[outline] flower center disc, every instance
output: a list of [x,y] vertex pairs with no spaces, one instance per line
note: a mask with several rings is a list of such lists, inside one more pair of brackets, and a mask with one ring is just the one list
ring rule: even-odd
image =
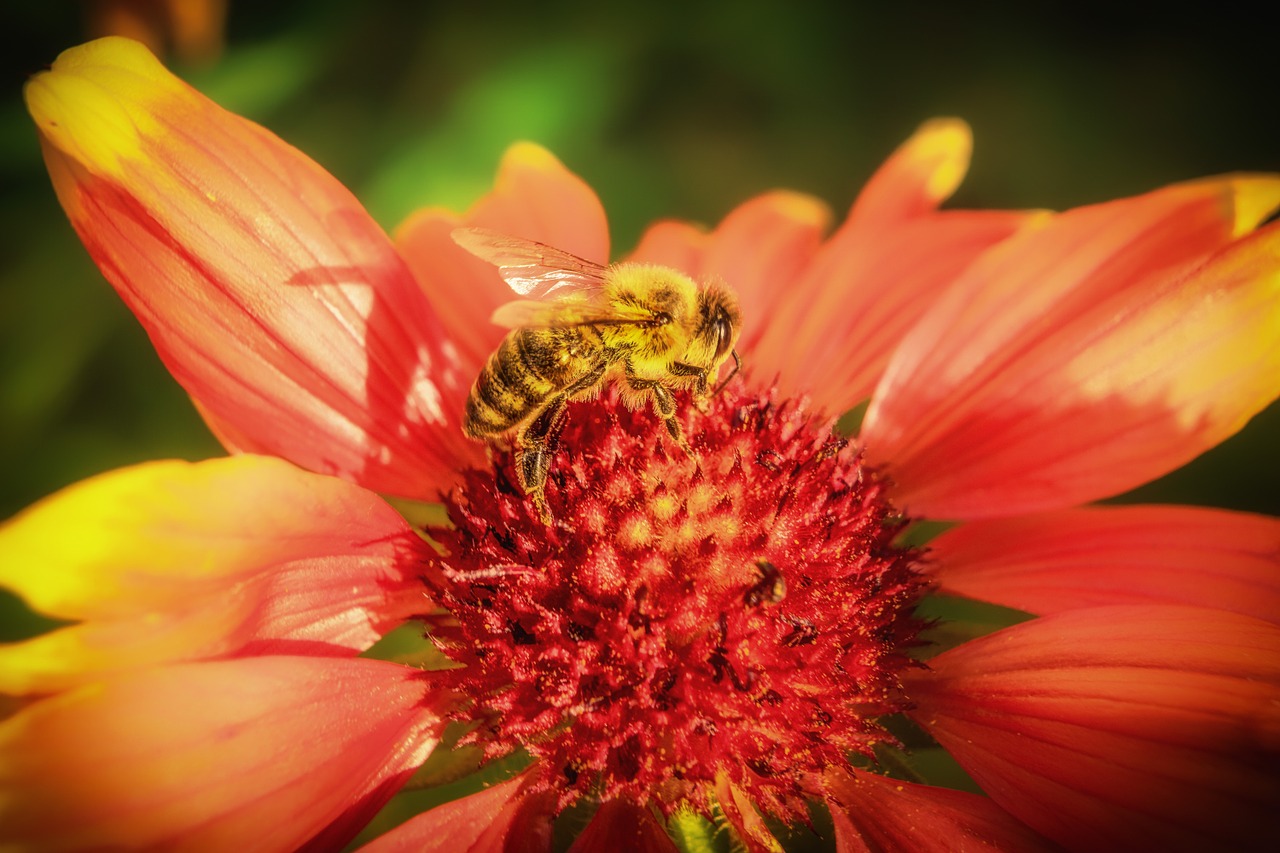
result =
[[448,673],[467,702],[463,715],[480,723],[472,735],[494,757],[523,746],[553,772],[545,777],[566,803],[586,792],[672,810],[687,801],[704,802],[708,786],[726,778],[779,818],[801,816],[805,778],[889,738],[874,720],[904,707],[897,676],[910,662],[905,652],[921,626],[909,615],[925,584],[912,567],[916,554],[892,543],[902,524],[852,446],[813,424],[800,406],[730,390],[709,401],[706,412],[685,401],[681,418],[695,457],[680,451],[651,411],[629,411],[613,396],[570,407],[545,494],[555,522],[548,528],[515,485],[510,453],[494,453],[495,470],[467,472],[463,486],[447,502],[454,528],[428,531],[446,550],[427,582],[452,619],[431,631],[438,644],[463,667]]

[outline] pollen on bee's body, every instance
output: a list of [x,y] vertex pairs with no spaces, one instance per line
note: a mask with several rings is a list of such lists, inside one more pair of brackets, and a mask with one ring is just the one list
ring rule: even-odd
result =
[[[473,697],[465,717],[485,722],[468,736],[496,757],[522,747],[545,769],[538,783],[567,803],[586,792],[670,811],[685,807],[703,808],[718,779],[728,778],[766,812],[788,820],[803,816],[802,781],[892,738],[874,720],[903,708],[898,679],[919,626],[910,611],[926,585],[914,568],[917,554],[894,544],[900,526],[877,478],[863,471],[855,448],[834,445],[828,432],[814,427],[799,406],[735,392],[732,387],[705,408],[682,408],[683,424],[697,457],[666,451],[666,427],[649,412],[607,405],[567,416],[558,463],[566,473],[549,481],[544,495],[556,523],[546,527],[522,495],[496,485],[512,478],[510,454],[494,454],[499,471],[472,471],[448,506],[454,527],[430,530],[452,566],[469,572],[500,565],[540,565],[541,572],[513,574],[493,583],[482,607],[462,584],[427,580],[433,599],[448,608],[455,622],[432,626],[463,666],[446,672],[461,695]],[[503,536],[493,535],[491,519],[503,519]]]

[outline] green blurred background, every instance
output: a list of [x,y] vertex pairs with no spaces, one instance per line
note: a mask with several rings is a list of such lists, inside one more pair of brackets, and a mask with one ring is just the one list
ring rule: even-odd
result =
[[[487,189],[500,151],[522,137],[545,143],[598,190],[609,212],[616,247],[630,247],[647,221],[667,215],[713,223],[737,202],[762,190],[782,185],[814,193],[842,211],[880,160],[927,117],[958,114],[972,122],[977,140],[973,169],[954,205],[1058,208],[1139,192],[1176,180],[1231,170],[1280,170],[1280,112],[1275,108],[1273,35],[1221,7],[1179,19],[1163,4],[1158,15],[1076,3],[899,4],[710,2],[606,4],[553,2],[429,3],[278,0],[230,5],[221,57],[204,63],[170,59],[177,71],[226,106],[259,121],[312,155],[353,189],[389,229],[415,205],[438,202],[462,209]],[[145,335],[89,262],[54,200],[20,96],[23,79],[89,35],[85,2],[5,5],[3,101],[0,105],[0,472],[2,516],[62,486],[106,469],[157,457],[201,458],[221,452],[151,351]],[[1135,496],[1279,512],[1280,409],[1273,407],[1235,439]]]

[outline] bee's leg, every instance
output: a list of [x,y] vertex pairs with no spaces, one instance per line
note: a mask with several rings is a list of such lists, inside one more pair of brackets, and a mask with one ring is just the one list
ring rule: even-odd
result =
[[696,377],[694,392],[695,396],[700,397],[706,396],[710,391],[708,372],[705,368],[698,367],[677,361],[670,364],[669,369],[673,375],[684,377]]
[[693,392],[694,405],[705,414],[709,409],[707,399],[711,393],[709,381],[709,374],[706,369],[680,362],[672,362],[669,368],[673,375],[683,377],[696,377]]
[[677,407],[674,398],[669,389],[658,380],[646,379],[636,376],[631,363],[628,360],[625,364],[625,378],[628,385],[634,390],[647,393],[657,414],[664,419],[668,431],[672,438],[687,455],[694,456],[693,451],[684,436],[676,416]]
[[599,383],[604,375],[606,365],[602,363],[558,393],[549,398],[540,411],[517,436],[515,456],[517,478],[522,489],[532,500],[544,524],[550,525],[553,520],[544,498],[544,489],[558,441],[559,431],[568,402],[575,396]]
[[567,400],[563,395],[556,395],[517,437],[515,454],[516,472],[521,489],[529,496],[544,524],[551,525],[552,519],[543,494],[551,460],[555,451],[557,427],[562,418]]

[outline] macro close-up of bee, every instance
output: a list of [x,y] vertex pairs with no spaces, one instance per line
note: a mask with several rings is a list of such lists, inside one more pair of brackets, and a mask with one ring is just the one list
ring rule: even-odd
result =
[[688,454],[693,454],[678,421],[674,392],[690,390],[697,399],[710,395],[721,365],[732,355],[735,373],[740,365],[734,346],[741,328],[736,296],[720,281],[700,283],[673,269],[641,263],[598,264],[543,244],[479,228],[462,228],[453,232],[454,240],[472,254],[494,265],[508,285],[523,298],[498,307],[492,321],[511,330],[489,358],[468,394],[463,430],[468,437],[494,442],[514,438],[515,467],[520,486],[533,502],[545,523],[552,519],[543,494],[561,422],[569,402],[594,396],[609,383],[617,383],[623,403],[634,408],[649,404],[664,421],[671,438]]

